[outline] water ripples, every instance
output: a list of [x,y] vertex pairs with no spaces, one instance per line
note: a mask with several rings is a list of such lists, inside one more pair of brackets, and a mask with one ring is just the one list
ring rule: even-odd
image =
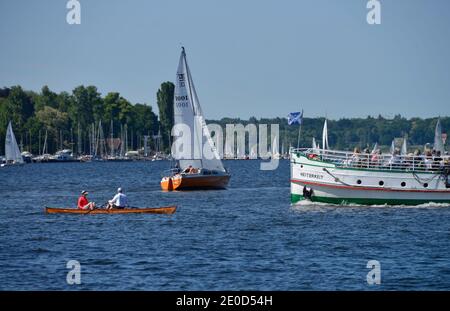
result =
[[[450,289],[450,230],[448,205],[424,205],[416,207],[378,206],[367,207],[357,206],[344,207],[304,202],[291,206],[289,202],[289,163],[282,160],[278,171],[259,171],[259,161],[224,161],[233,174],[229,190],[162,193],[159,188],[160,172],[167,168],[168,163],[156,162],[41,164],[0,170],[0,194],[6,206],[0,210],[0,289],[57,290],[313,290],[434,289]],[[179,208],[174,215],[47,215],[43,213],[44,206],[74,206],[80,190],[88,189],[91,201],[105,202],[119,185],[124,188],[133,206],[159,206],[176,204]],[[382,266],[382,284],[377,289],[366,284],[367,260],[379,260]],[[82,284],[77,287],[66,285],[66,262],[77,259],[81,263]]]

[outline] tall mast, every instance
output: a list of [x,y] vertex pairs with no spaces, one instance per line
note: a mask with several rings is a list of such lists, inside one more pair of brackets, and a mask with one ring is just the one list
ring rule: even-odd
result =
[[125,152],[128,152],[128,128],[127,124],[125,124]]
[[125,142],[123,128],[123,124],[121,124],[121,136],[120,141],[121,139],[120,148],[120,156],[123,157],[124,157],[125,151],[124,153],[125,147]]
[[114,144],[113,139],[114,141],[113,126],[113,120],[111,117],[110,132],[110,154],[111,152],[110,156],[113,157],[114,155]]
[[[188,65],[185,50],[183,46],[182,48],[183,60],[184,60],[186,71],[186,79],[188,83],[189,89],[189,94],[191,99],[193,111],[194,111],[194,116],[195,116],[199,115],[200,111],[197,111],[198,107],[194,104],[194,100],[197,101],[197,98],[194,98],[193,95],[192,89],[193,89],[190,70]],[[201,140],[198,145],[199,145],[199,154],[201,155],[202,153],[201,146],[203,146],[202,137],[202,135],[200,138]],[[201,165],[203,168],[203,156],[200,160]],[[199,138],[194,136],[194,141]],[[195,156],[195,151],[194,154]]]
[[42,154],[46,154],[47,150],[47,135],[48,133],[46,128],[44,143]]
[[82,142],[81,135],[80,122],[78,122],[77,136],[78,140],[77,146],[78,151],[78,155],[80,155],[82,152]]

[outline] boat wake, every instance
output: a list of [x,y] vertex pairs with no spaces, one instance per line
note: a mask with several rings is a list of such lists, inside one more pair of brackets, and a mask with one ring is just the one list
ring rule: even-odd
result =
[[354,207],[361,208],[400,208],[411,209],[434,208],[450,208],[450,204],[446,203],[436,203],[432,202],[418,205],[391,205],[385,204],[369,205],[357,204],[353,203],[345,204],[332,204],[328,203],[314,202],[307,200],[303,200],[291,205],[292,209],[298,209],[331,208],[331,209],[338,208],[356,208]]

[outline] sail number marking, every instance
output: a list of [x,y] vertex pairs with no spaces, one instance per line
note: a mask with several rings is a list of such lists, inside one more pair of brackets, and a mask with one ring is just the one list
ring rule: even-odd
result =
[[175,96],[176,107],[179,108],[185,108],[189,107],[188,99],[189,101],[189,99],[187,95],[183,95],[179,96]]

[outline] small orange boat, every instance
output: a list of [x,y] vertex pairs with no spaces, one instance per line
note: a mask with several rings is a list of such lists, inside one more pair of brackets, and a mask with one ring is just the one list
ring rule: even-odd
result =
[[73,208],[57,208],[45,207],[45,212],[51,214],[59,213],[66,214],[120,214],[141,213],[164,214],[174,214],[177,208],[176,206],[166,206],[168,207],[148,208],[135,208],[113,209],[108,210],[101,208],[103,209],[84,210]]
[[195,173],[185,174],[187,173],[176,174],[172,176],[166,176],[162,178],[161,182],[161,186],[162,190],[166,191],[179,190],[191,190],[198,189],[196,190],[207,189],[225,189],[230,179],[230,174],[222,172],[218,172],[214,171],[207,174],[202,173],[201,169],[199,173]]

